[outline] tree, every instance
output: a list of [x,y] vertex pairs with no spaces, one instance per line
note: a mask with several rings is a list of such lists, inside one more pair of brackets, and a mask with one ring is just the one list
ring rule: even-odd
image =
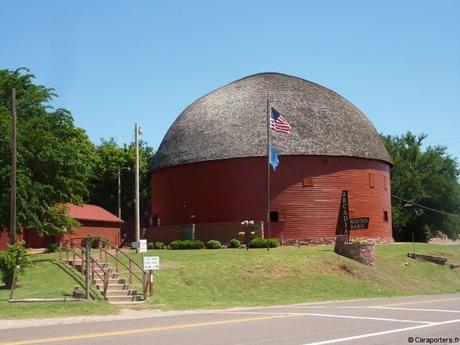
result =
[[[405,135],[397,136],[382,136],[383,141],[394,163],[391,173],[392,203],[392,211],[394,238],[400,241],[410,241],[413,233],[416,240],[424,242],[438,233],[442,233],[453,239],[457,239],[460,234],[460,185],[458,181],[460,174],[458,162],[446,153],[446,147],[440,146],[429,146],[425,149],[422,149],[423,142],[427,136],[423,134],[417,136],[408,131]],[[416,205],[422,205],[441,212],[433,211]]]
[[[118,214],[118,174],[119,168],[121,174],[122,196],[121,204],[122,208],[122,219],[127,220],[133,217],[134,211],[134,201],[135,197],[134,178],[135,150],[134,143],[120,147],[113,138],[109,140],[103,140],[96,150],[97,156],[97,161],[91,183],[91,190],[89,202],[100,205],[115,214]],[[140,154],[139,168],[140,184],[140,207],[141,215],[147,214],[150,209],[151,195],[149,175],[150,162],[153,156],[153,149],[143,142],[140,142],[139,148]]]
[[[16,282],[19,274],[23,274],[25,271],[32,263],[29,252],[27,250],[23,241],[20,241],[13,245],[9,245],[7,250],[3,252],[0,252],[0,276],[2,281],[4,282],[7,289],[11,289],[16,286]],[[16,277],[14,276],[16,271]]]
[[[48,103],[56,96],[52,89],[33,83],[34,76],[26,69],[22,68],[14,71],[0,69],[0,141],[0,225],[9,225],[10,175],[11,89],[16,87],[17,101],[17,139],[18,143],[17,198],[17,210],[18,224],[36,229],[40,235],[59,235],[74,223],[64,213],[64,209],[56,206],[70,202],[78,204],[83,202],[89,195],[89,181],[92,176],[97,157],[93,146],[83,129],[75,127],[71,113],[65,109],[53,109]],[[57,224],[50,224],[58,220]]]

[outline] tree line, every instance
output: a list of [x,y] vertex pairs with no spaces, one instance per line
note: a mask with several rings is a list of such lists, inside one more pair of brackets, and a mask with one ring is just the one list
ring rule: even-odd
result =
[[392,216],[393,235],[396,241],[411,241],[413,236],[416,241],[426,241],[435,236],[443,234],[452,239],[458,239],[460,235],[460,186],[459,181],[460,173],[458,161],[453,157],[447,154],[447,147],[439,145],[424,147],[424,141],[428,136],[424,134],[416,135],[408,131],[406,134],[397,136],[381,136],[393,162],[391,170]]
[[[10,222],[10,193],[11,89],[16,87],[18,123],[17,222],[23,226],[35,228],[40,235],[59,235],[76,224],[67,216],[65,203],[95,203],[118,215],[118,173],[120,170],[122,186],[122,219],[129,220],[134,211],[134,146],[133,142],[120,145],[113,139],[103,140],[97,145],[92,143],[84,130],[75,126],[71,112],[63,108],[55,109],[50,106],[50,102],[56,95],[53,89],[34,84],[34,76],[26,68],[16,70],[0,69],[0,226],[6,227]],[[440,233],[454,239],[460,237],[460,173],[458,161],[447,154],[447,148],[443,146],[429,146],[424,148],[423,142],[427,136],[408,133],[398,136],[381,135],[382,139],[392,159],[391,178],[393,235],[396,241],[409,241],[414,236],[415,240],[424,241]],[[144,142],[140,144],[140,172],[141,214],[147,214],[151,200],[150,196],[149,165],[155,151]]]
[[[0,226],[7,227],[10,223],[11,127],[11,89],[16,88],[17,130],[17,223],[25,227],[35,228],[40,235],[58,235],[75,226],[75,221],[67,216],[66,203],[95,203],[118,215],[118,169],[122,167],[130,168],[121,170],[123,187],[122,192],[122,218],[126,220],[134,213],[134,143],[129,143],[119,146],[114,139],[104,140],[97,145],[92,143],[84,130],[75,126],[71,112],[63,108],[55,109],[50,106],[50,102],[56,95],[53,89],[34,84],[34,76],[26,69],[0,70]],[[150,206],[150,191],[148,177],[149,163],[153,155],[153,149],[144,142],[140,142],[140,160],[141,212],[147,212]]]

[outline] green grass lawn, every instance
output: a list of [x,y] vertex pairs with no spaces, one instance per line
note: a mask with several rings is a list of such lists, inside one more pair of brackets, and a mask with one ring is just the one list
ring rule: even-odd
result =
[[[412,244],[393,244],[377,247],[377,263],[375,267],[369,267],[335,254],[331,246],[289,247],[271,249],[269,253],[264,249],[236,249],[175,251],[167,250],[150,250],[146,255],[160,255],[160,270],[154,272],[154,295],[144,307],[167,309],[218,308],[283,304],[325,300],[447,293],[460,292],[460,270],[452,270],[445,266],[406,258],[406,253],[412,251]],[[5,302],[10,292],[0,288],[0,318],[99,314],[114,313],[118,310],[104,302],[9,304]],[[21,280],[22,287],[16,290],[14,298],[35,297],[61,297],[71,292],[76,282],[52,262],[42,261],[36,263]],[[448,263],[460,263],[460,246],[416,244],[416,253],[423,254],[441,255],[448,258]],[[35,259],[59,258],[57,254],[34,255]],[[131,251],[127,254],[141,263],[141,255]]]
[[[395,244],[377,247],[377,263],[375,267],[369,267],[335,254],[331,246],[289,247],[271,249],[269,253],[264,249],[253,249],[249,251],[238,249],[177,251],[151,250],[147,255],[160,255],[161,269],[154,273],[154,295],[149,302],[152,308],[171,309],[204,308],[223,308],[228,307],[284,304],[335,299],[342,299],[460,292],[460,271],[431,263],[416,261],[406,257],[407,252],[412,250],[412,244]],[[449,263],[460,262],[460,247],[438,245],[416,244],[417,253],[447,256]],[[129,255],[140,261],[140,255],[132,253]]]
[[[72,289],[80,283],[58,266],[53,259],[58,257],[56,254],[42,254],[33,256],[34,261],[32,266],[27,271],[25,275],[20,277],[19,286],[14,292],[13,299],[38,298],[63,298],[72,295]],[[11,292],[0,285],[0,319],[4,319],[38,317],[54,317],[61,316],[105,314],[117,312],[117,308],[103,301],[77,302],[48,302],[26,303],[7,303]]]

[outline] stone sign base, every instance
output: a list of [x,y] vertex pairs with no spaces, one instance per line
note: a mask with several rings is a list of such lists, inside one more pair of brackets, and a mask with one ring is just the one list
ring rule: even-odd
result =
[[337,254],[341,255],[366,265],[375,266],[375,243],[365,243],[355,242],[347,243],[347,236],[343,235],[339,235],[336,239],[334,250]]

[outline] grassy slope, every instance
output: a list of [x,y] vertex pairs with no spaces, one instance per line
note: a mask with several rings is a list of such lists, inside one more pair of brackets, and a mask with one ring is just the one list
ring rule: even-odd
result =
[[[214,308],[296,303],[310,301],[404,295],[460,292],[460,270],[452,270],[445,266],[408,259],[405,254],[413,249],[411,244],[396,244],[377,247],[377,265],[371,268],[335,254],[330,246],[304,247],[300,248],[290,247],[272,249],[269,253],[264,249],[245,250],[237,249],[180,251],[149,251],[148,255],[160,255],[161,269],[154,274],[155,280],[154,296],[149,300],[149,307],[165,309]],[[99,302],[12,304],[6,302],[10,292],[0,288],[0,318],[101,314],[114,313],[117,309],[106,303]],[[23,287],[17,290],[14,297],[61,297],[70,293],[76,282],[53,263],[39,262],[20,280]],[[447,256],[449,263],[455,262],[460,263],[460,246],[416,244],[417,253]],[[41,254],[37,258],[57,258],[57,255]],[[141,256],[130,251],[131,256],[140,262]]]
[[[278,248],[266,253],[266,250],[249,250],[183,251],[153,251],[148,254],[161,255],[161,270],[155,273],[155,296],[150,300],[152,307],[179,309],[186,308],[213,308],[295,303],[308,301],[420,294],[460,292],[460,272],[447,267],[413,260],[405,256],[412,246],[406,243],[377,247],[377,266],[369,267],[334,254],[330,246],[294,248]],[[417,244],[417,252],[446,256],[450,262],[460,262],[460,247]]]
[[[33,262],[33,267],[29,268],[24,276],[19,278],[21,287],[15,290],[13,297],[15,299],[30,298],[63,298],[71,295],[73,289],[78,283],[57,265],[51,261],[42,259],[56,257],[56,255],[46,255],[34,256],[34,258],[39,257],[41,260]],[[65,303],[61,302],[19,303],[7,303],[10,296],[10,290],[7,290],[0,286],[0,319],[5,319],[29,317],[60,316],[102,314],[114,313],[117,309],[106,303],[100,301],[96,302],[69,302]]]

